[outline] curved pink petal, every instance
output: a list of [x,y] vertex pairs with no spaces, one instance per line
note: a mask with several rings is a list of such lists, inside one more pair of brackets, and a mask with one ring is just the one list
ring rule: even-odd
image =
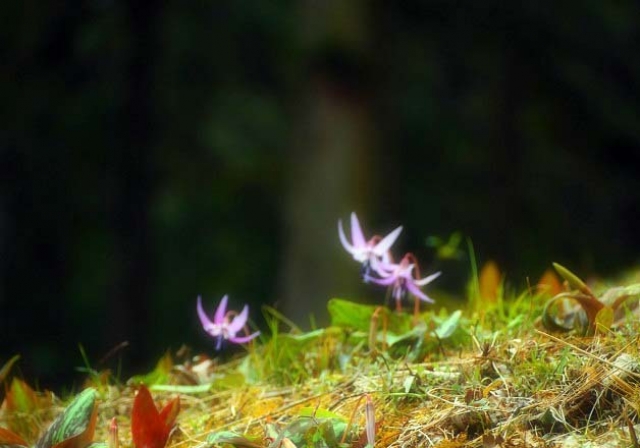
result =
[[415,281],[416,285],[423,286],[431,282],[441,275],[441,272],[437,272],[435,273],[430,275],[422,279],[418,280]]
[[259,335],[261,335],[259,331],[247,336],[242,336],[230,337],[229,340],[230,341],[234,343],[240,344],[248,342],[253,339]]
[[214,323],[219,325],[223,323],[224,322],[224,318],[226,314],[226,310],[228,299],[228,295],[225,295],[222,299],[216,310],[214,317]]
[[202,325],[205,329],[205,330],[213,326],[213,322],[211,322],[211,321],[204,311],[202,304],[201,296],[198,296],[197,301],[197,309],[198,315]]
[[371,267],[376,273],[382,277],[386,278],[393,275],[399,269],[399,265],[391,263],[388,263],[384,261],[373,258],[370,263]]
[[435,301],[422,292],[413,282],[407,280],[406,285],[406,286],[410,293],[422,300],[430,303],[434,303]]
[[351,217],[351,224],[352,244],[357,248],[362,248],[366,245],[366,241],[362,231],[360,225],[359,221],[355,212],[352,212]]
[[248,305],[245,305],[242,311],[237,315],[233,318],[232,322],[228,324],[228,330],[231,335],[235,335],[237,333],[245,326],[248,316]]
[[402,231],[404,227],[399,226],[382,239],[381,241],[377,243],[373,250],[373,253],[379,256],[383,256],[386,253],[396,240]]
[[349,252],[353,254],[355,251],[355,249],[353,245],[349,243],[344,232],[342,225],[342,221],[340,219],[338,222],[338,226],[339,236],[341,243],[345,249]]
[[379,278],[368,276],[367,276],[366,280],[375,283],[379,285],[387,286],[392,284],[398,279],[394,276],[390,276],[385,278]]
[[397,276],[405,278],[411,281],[413,280],[412,273],[413,270],[415,266],[414,264],[404,264],[406,265],[401,264],[398,269],[396,273]]

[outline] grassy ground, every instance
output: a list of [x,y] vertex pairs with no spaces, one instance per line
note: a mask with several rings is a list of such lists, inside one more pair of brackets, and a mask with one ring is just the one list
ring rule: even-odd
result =
[[[552,294],[535,288],[519,294],[505,293],[491,272],[480,274],[470,289],[468,303],[460,310],[431,309],[414,315],[412,306],[400,313],[381,307],[362,305],[333,298],[328,305],[332,320],[331,326],[303,333],[274,310],[267,309],[269,328],[262,339],[247,346],[247,353],[223,364],[214,358],[172,354],[161,359],[155,371],[122,384],[105,372],[91,372],[86,383],[99,391],[98,418],[94,440],[106,440],[110,420],[115,416],[119,426],[119,445],[131,446],[130,417],[137,383],[147,383],[159,406],[180,395],[181,407],[168,447],[225,446],[253,447],[330,446],[365,447],[375,428],[375,447],[435,446],[440,447],[533,447],[638,446],[640,395],[640,345],[636,307],[640,294],[636,278],[622,279],[615,289],[604,285],[588,287],[569,272],[564,272],[565,290],[551,300]],[[0,426],[13,428],[32,440],[65,405],[43,392],[36,394],[40,411],[27,414],[3,407]]]

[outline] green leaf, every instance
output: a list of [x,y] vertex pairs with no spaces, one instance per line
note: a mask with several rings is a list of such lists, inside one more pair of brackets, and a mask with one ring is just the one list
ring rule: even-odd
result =
[[96,403],[97,393],[95,389],[89,388],[78,395],[60,416],[59,415],[49,428],[36,444],[36,448],[84,448],[91,443],[94,434],[97,416],[97,407]]
[[613,323],[614,319],[614,311],[610,306],[605,306],[597,312],[595,319],[595,332],[598,334],[603,334],[607,333],[610,329]]
[[192,385],[181,385],[159,384],[150,385],[149,389],[152,391],[166,392],[182,394],[192,394],[205,393],[209,391],[214,383],[206,383],[208,384]]
[[462,314],[462,310],[456,310],[443,322],[434,330],[435,335],[440,339],[444,339],[448,338],[453,335],[453,334],[458,327]]
[[299,415],[302,417],[327,418],[334,418],[334,419],[346,421],[347,419],[340,415],[327,409],[314,407],[308,406],[310,407],[304,407],[300,409]]
[[347,429],[347,423],[343,419],[327,418],[323,418],[301,417],[286,427],[280,436],[286,437],[298,447],[333,447],[338,446],[338,442],[342,437]]
[[375,306],[358,304],[345,300],[334,298],[329,301],[327,306],[331,319],[331,325],[336,326],[349,328],[366,332],[369,330],[372,316],[376,308]]
[[279,335],[281,338],[290,339],[296,341],[305,342],[314,340],[319,338],[325,335],[328,331],[324,328],[314,330],[298,334],[293,334],[287,333]]
[[212,433],[207,436],[206,442],[208,446],[226,444],[241,448],[263,448],[263,445],[256,443],[259,439],[251,439],[232,431],[221,431]]
[[153,371],[145,375],[138,375],[131,378],[128,382],[128,384],[138,385],[143,384],[150,386],[157,384],[165,384],[169,383],[170,375],[173,365],[173,361],[170,352],[166,352],[156,365]]
[[413,316],[405,313],[400,313],[392,312],[387,309],[374,305],[364,305],[341,299],[333,298],[328,302],[328,309],[331,319],[331,325],[344,328],[348,328],[361,331],[367,333],[370,331],[374,312],[380,308],[382,311],[378,318],[377,330],[381,332],[386,324],[387,331],[398,334],[406,333],[412,329],[412,324]]
[[559,275],[565,279],[573,289],[576,289],[584,293],[592,296],[593,295],[589,287],[575,274],[565,267],[559,264],[554,262],[553,265]]

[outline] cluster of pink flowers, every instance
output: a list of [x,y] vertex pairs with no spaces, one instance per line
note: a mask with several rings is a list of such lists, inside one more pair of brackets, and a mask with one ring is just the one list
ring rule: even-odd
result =
[[395,263],[389,250],[402,231],[401,225],[384,237],[376,235],[367,240],[363,233],[356,214],[352,211],[351,218],[351,242],[346,237],[341,220],[338,221],[338,229],[340,240],[343,246],[353,257],[357,261],[362,264],[363,269],[362,273],[364,281],[390,287],[392,296],[396,301],[396,307],[400,310],[402,298],[410,294],[417,299],[431,303],[435,302],[423,292],[421,288],[437,278],[441,273],[437,272],[421,279],[417,261],[413,254],[408,253],[401,259],[399,263]]

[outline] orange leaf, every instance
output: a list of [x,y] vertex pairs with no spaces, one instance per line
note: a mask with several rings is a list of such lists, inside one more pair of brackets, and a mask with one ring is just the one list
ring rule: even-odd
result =
[[[171,428],[165,422],[158,411],[147,387],[143,385],[141,385],[135,398],[132,411],[131,426],[133,442],[137,448],[164,448],[166,444]],[[163,409],[164,418],[168,418],[172,412],[177,415],[177,411],[172,411],[172,408],[178,406],[170,403],[165,409],[167,409],[166,414]]]
[[501,274],[497,264],[492,260],[490,260],[484,264],[479,275],[479,286],[481,299],[491,302],[496,302],[498,298],[498,292],[501,280]]
[[23,446],[28,446],[27,442],[23,440],[20,436],[9,430],[4,428],[0,427],[0,446],[12,445]]
[[543,274],[537,284],[539,290],[544,294],[551,297],[561,293],[565,290],[564,289],[558,277],[553,270],[547,269]]

